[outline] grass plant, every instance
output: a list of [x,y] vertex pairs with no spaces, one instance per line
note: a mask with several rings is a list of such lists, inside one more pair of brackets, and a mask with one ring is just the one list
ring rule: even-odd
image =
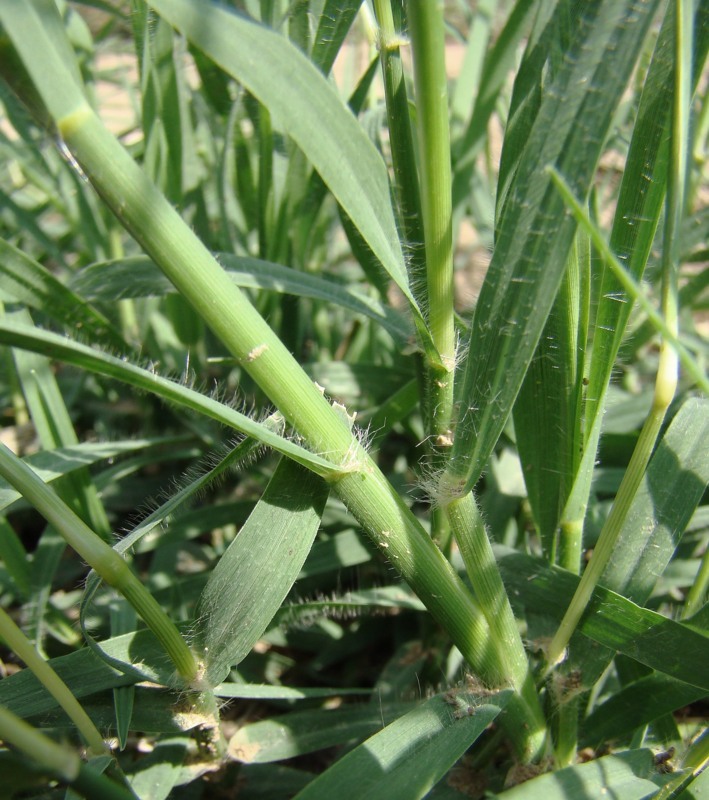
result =
[[[0,684],[0,762],[9,796],[324,798],[502,797],[695,797],[706,787],[707,739],[703,715],[709,690],[708,562],[709,406],[706,372],[707,144],[706,104],[709,3],[704,0],[547,0],[468,4],[434,2],[132,0],[131,4],[20,0],[0,4],[0,148],[0,330],[4,444],[0,445],[0,652],[9,669]],[[120,86],[131,111],[113,134],[105,124],[105,85]],[[488,262],[477,299],[464,301],[472,251]],[[118,52],[135,68],[127,75],[104,65]],[[461,73],[452,80],[447,64],[456,48],[464,52]]]

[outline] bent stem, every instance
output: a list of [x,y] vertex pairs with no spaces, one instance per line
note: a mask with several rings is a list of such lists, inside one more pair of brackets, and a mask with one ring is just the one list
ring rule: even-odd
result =
[[0,442],[0,475],[19,491],[27,501],[33,505],[79,555],[104,581],[122,594],[131,604],[153,632],[174,664],[179,675],[188,686],[196,685],[198,675],[198,667],[195,657],[176,627],[154,598],[132,571],[126,561],[101,539],[19,458]]
[[106,754],[108,750],[101,735],[85,711],[64,682],[49,664],[41,656],[21,630],[0,607],[0,636],[8,647],[20,658],[55,699],[76,726],[94,755]]
[[117,784],[105,775],[99,773],[81,761],[77,753],[73,750],[52,740],[0,705],[0,739],[15,748],[36,763],[69,784],[85,797],[100,797],[106,800],[135,800],[135,795],[128,789]]

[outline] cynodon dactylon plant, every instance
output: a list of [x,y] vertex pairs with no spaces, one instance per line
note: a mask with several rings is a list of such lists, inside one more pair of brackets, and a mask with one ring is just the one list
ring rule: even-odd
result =
[[[709,691],[708,535],[709,429],[706,304],[709,1],[705,0],[481,0],[476,4],[436,2],[133,0],[130,4],[13,0],[0,4],[1,174],[0,243],[3,442],[0,446],[0,656],[10,666],[0,685],[0,760],[11,797],[57,796],[68,787],[86,797],[205,797],[238,790],[239,797],[358,798],[597,796],[694,797],[705,786],[709,743],[700,714]],[[111,92],[122,98],[118,123],[107,115]]]

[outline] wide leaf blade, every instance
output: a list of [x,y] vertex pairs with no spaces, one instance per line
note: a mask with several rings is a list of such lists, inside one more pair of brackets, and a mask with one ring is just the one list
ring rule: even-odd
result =
[[[709,690],[709,663],[706,656],[709,651],[709,635],[689,625],[676,622],[648,609],[642,608],[613,592],[598,585],[578,628],[578,632],[596,642],[686,683]],[[560,620],[572,597],[579,580],[577,576],[555,567],[550,567],[540,559],[518,553],[506,552],[499,561],[504,580],[509,590],[516,593],[528,612],[546,616],[556,621]]]
[[575,765],[556,772],[545,774],[499,794],[500,800],[567,800],[572,797],[577,798],[595,798],[599,797],[620,798],[624,800],[641,800],[653,796],[659,788],[650,778],[655,774],[653,756],[651,750],[636,750],[607,756],[584,764]]
[[239,663],[251,650],[277,612],[298,576],[315,538],[329,490],[327,484],[302,467],[287,460],[281,460],[262,498],[211,574],[200,600],[197,610],[205,656],[206,679],[211,686],[222,682],[232,666]]
[[341,759],[297,795],[298,800],[312,800],[336,796],[342,800],[369,800],[402,797],[414,799],[424,797],[496,718],[510,697],[510,691],[484,697],[453,691],[433,698],[396,720]]

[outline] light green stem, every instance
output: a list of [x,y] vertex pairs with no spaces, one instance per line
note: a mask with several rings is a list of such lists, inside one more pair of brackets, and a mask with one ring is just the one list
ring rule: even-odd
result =
[[32,726],[0,705],[0,739],[12,746],[44,767],[68,782],[74,781],[80,772],[81,761],[77,753],[66,746],[58,744],[39,732]]
[[545,725],[533,676],[520,634],[483,521],[473,494],[452,501],[444,508],[463,560],[476,597],[491,630],[491,646],[500,685],[513,687],[528,707],[530,714],[537,721],[534,730],[528,731],[532,758],[540,757],[544,741]]
[[0,475],[18,490],[53,526],[88,565],[107,583],[126,597],[156,636],[175,665],[180,676],[189,685],[194,684],[198,676],[198,666],[193,654],[175,626],[150,593],[132,571],[126,561],[101,539],[20,459],[0,443]]
[[105,775],[97,772],[82,762],[77,753],[64,745],[55,742],[0,705],[0,739],[18,750],[33,761],[69,784],[84,797],[106,800],[135,800],[135,796],[130,790],[117,784]]
[[404,41],[395,28],[390,0],[375,0],[374,5],[379,28],[378,35],[378,44],[383,75],[392,164],[395,184],[406,248],[408,252],[408,270],[413,293],[421,309],[426,310],[429,301],[425,286],[426,261],[424,247],[424,236],[421,215],[421,202],[409,107],[400,49]]
[[[610,558],[633,500],[641,483],[669,404],[667,395],[663,396],[666,384],[663,380],[660,392],[656,394],[652,409],[644,425],[609,515],[604,525],[590,561],[580,581],[573,598],[551,643],[547,654],[548,672],[561,661],[568,643],[590,601],[594,590]],[[665,347],[664,352],[674,354],[669,347]]]
[[58,703],[74,723],[95,755],[106,754],[108,750],[100,733],[70,690],[50,665],[40,655],[21,630],[0,607],[0,636],[11,650],[21,659]]
[[453,405],[455,347],[451,176],[449,119],[445,49],[445,32],[441,4],[436,0],[415,0],[407,3],[407,9],[411,40],[416,94],[417,122],[420,157],[419,161],[428,293],[428,323],[434,343],[441,357],[443,368],[434,378],[431,388],[431,406],[433,418],[433,433],[442,447],[450,444],[450,429]]
[[703,554],[698,573],[689,589],[685,603],[681,613],[682,619],[686,619],[690,617],[701,608],[704,603],[709,585],[709,548]]

